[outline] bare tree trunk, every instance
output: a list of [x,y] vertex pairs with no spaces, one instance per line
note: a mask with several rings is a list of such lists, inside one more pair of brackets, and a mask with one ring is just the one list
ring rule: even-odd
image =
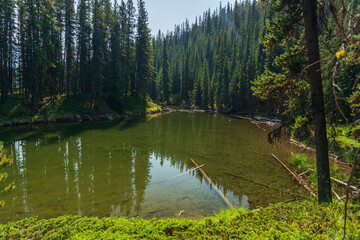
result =
[[311,65],[308,69],[308,74],[310,81],[311,90],[312,108],[314,123],[316,151],[317,166],[318,182],[318,190],[319,202],[331,202],[332,200],[328,152],[328,143],[327,138],[324,105],[323,90],[321,73],[320,62],[320,56],[318,39],[317,16],[317,1],[311,0],[303,0],[303,9],[305,28],[305,34],[308,60]]

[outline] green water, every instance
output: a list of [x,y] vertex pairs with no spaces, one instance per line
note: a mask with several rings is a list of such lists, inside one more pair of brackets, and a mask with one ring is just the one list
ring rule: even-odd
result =
[[0,135],[8,152],[14,159],[14,164],[7,170],[10,180],[16,182],[16,189],[8,195],[0,194],[0,198],[5,198],[7,204],[5,208],[0,209],[0,222],[4,223],[34,216],[41,218],[48,218],[68,214],[84,216],[119,216],[153,218],[178,217],[195,218],[212,215],[227,206],[197,170],[169,181],[169,179],[193,167],[192,158],[199,164],[205,164],[203,169],[216,185],[221,189],[232,204],[238,207],[252,208],[309,196],[297,185],[289,174],[269,153],[274,153],[283,159],[300,150],[286,140],[274,146],[267,143],[266,132],[246,120],[233,119],[226,116],[201,113],[185,113],[175,112],[148,118],[138,118],[114,122],[99,122],[28,126],[1,130]]

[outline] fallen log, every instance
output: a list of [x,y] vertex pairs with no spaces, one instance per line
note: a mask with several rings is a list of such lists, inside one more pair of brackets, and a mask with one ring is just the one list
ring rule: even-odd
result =
[[230,208],[234,208],[233,206],[220,190],[218,188],[206,174],[198,164],[192,159],[190,159],[197,168],[198,166],[198,168],[205,178],[210,184],[218,194],[223,200]]
[[252,121],[252,119],[247,117],[235,115],[229,115],[229,117],[234,118],[248,120]]
[[234,174],[229,172],[225,172],[225,173],[234,177],[237,177],[250,182],[264,187],[267,188],[277,190],[280,192],[281,192],[295,196],[297,196],[306,199],[310,199],[298,194],[279,188],[268,185],[252,180],[239,175]]
[[259,124],[254,121],[252,121],[250,120],[251,123],[254,124],[260,129],[266,132],[266,129],[263,128],[259,126]]
[[305,188],[306,190],[310,192],[313,197],[316,197],[315,193],[309,188],[304,180],[300,177],[299,177],[293,172],[278,158],[273,154],[271,153],[272,156],[280,163],[286,168],[299,184]]
[[167,180],[171,180],[181,176],[185,174],[198,169],[206,165],[204,163],[203,165],[193,168],[192,168],[189,170],[176,176],[170,178]]
[[229,172],[224,172],[227,174],[235,177],[240,178],[242,179],[253,183],[267,188],[271,188],[271,187],[265,184],[249,179],[239,175],[234,174]]
[[[336,182],[345,186],[347,186],[348,184],[335,178],[331,177],[332,180]],[[351,189],[355,191],[359,190],[358,189],[357,187],[349,185],[350,190]]]

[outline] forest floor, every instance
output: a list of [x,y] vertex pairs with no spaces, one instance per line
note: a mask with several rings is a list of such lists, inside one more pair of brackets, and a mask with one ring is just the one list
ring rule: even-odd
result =
[[[74,216],[66,216],[45,220],[39,220],[35,218],[25,219],[17,222],[0,225],[0,239],[106,239],[221,239],[341,239],[343,235],[344,217],[344,203],[334,203],[327,205],[309,201],[303,202],[281,203],[255,211],[250,211],[243,209],[230,209],[221,211],[218,215],[198,220],[192,220],[180,218],[145,220],[141,218],[133,218],[129,219],[122,217],[93,218]],[[348,211],[348,219],[346,229],[346,239],[360,239],[360,205],[350,205]]]
[[111,108],[107,102],[101,99],[96,102],[95,106],[90,106],[87,96],[72,96],[70,99],[65,96],[57,96],[52,102],[49,98],[45,98],[37,104],[36,112],[32,115],[29,101],[20,101],[16,100],[15,96],[10,96],[5,104],[0,106],[0,126],[10,126],[23,125],[37,123],[65,122],[76,121],[108,120],[119,119],[145,114],[156,113],[161,111],[160,107],[149,99],[147,99],[146,106],[142,107],[135,98],[129,97],[127,100],[127,107],[118,111]]

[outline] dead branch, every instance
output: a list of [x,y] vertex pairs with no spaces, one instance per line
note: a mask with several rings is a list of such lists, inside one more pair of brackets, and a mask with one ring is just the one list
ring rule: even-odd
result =
[[[330,177],[332,180],[336,182],[345,186],[348,186],[348,184],[335,178],[331,177]],[[357,191],[357,187],[349,185],[349,188],[353,190],[353,191]]]
[[210,184],[218,194],[223,200],[230,208],[234,208],[233,206],[229,201],[224,195],[212,181],[197,163],[192,159],[190,159],[196,167],[198,167],[201,173],[202,173],[205,178]]
[[189,170],[176,176],[170,178],[167,180],[171,180],[181,176],[185,174],[198,169],[206,165],[204,164],[198,167],[192,168]]
[[239,175],[234,174],[229,172],[225,172],[225,173],[234,177],[240,178],[246,181],[248,181],[255,184],[262,186],[266,188],[277,190],[282,192],[287,193],[291,195],[296,196],[303,198],[307,199],[309,199],[303,196],[292,192],[288,192],[288,191],[283,189],[271,186],[255,181],[244,177]]
[[342,197],[335,203],[339,203],[337,202],[344,200],[346,197],[346,195]]
[[347,208],[349,199],[349,195],[351,184],[350,186],[353,177],[354,175],[355,169],[359,163],[360,161],[360,157],[358,156],[360,149],[360,148],[359,148],[356,153],[354,159],[354,163],[348,180],[346,192],[346,198],[344,210],[345,211],[344,218],[344,234],[342,239],[344,240],[346,236],[346,232],[347,214]]
[[336,24],[338,27],[340,31],[343,42],[345,42],[346,37],[344,31],[343,24],[340,24],[338,16],[336,7],[333,1],[332,0],[328,0],[329,2],[329,4],[330,10],[332,14]]
[[316,196],[312,190],[308,187],[306,183],[303,179],[299,177],[293,172],[278,158],[273,154],[271,153],[272,156],[280,163],[286,168],[299,184],[305,188],[306,190],[310,192],[313,197],[317,197]]
[[263,128],[259,126],[259,124],[254,121],[251,121],[251,123],[255,124],[258,128],[266,132],[266,129]]
[[341,199],[337,193],[332,189],[331,189],[334,195],[337,197],[338,201],[341,201]]
[[271,187],[265,184],[249,179],[242,176],[238,175],[228,172],[226,172],[226,174],[239,178],[240,178],[249,182],[251,182],[258,185],[262,186],[266,188],[271,188]]
[[339,100],[338,96],[337,98],[336,89],[340,90],[342,93],[342,90],[336,85],[335,80],[339,63],[339,60],[337,60],[336,64],[335,64],[332,76],[332,80],[333,92],[335,102],[337,109],[344,119],[345,119],[347,125],[348,123],[349,125],[349,121],[348,119],[342,110],[340,106],[338,100]]
[[298,177],[300,177],[305,174],[309,173],[311,170],[310,169],[298,175]]

